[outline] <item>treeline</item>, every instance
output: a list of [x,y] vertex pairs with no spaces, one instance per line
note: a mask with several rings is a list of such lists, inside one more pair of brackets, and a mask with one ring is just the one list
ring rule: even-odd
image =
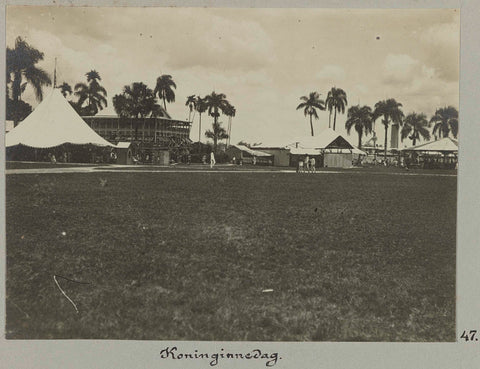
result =
[[[363,135],[373,134],[375,122],[380,119],[385,131],[384,153],[386,158],[387,147],[388,129],[392,123],[402,127],[400,136],[402,141],[407,138],[411,140],[414,147],[419,139],[430,140],[432,135],[437,139],[451,135],[456,139],[458,134],[458,112],[456,108],[449,106],[437,109],[434,115],[428,120],[426,114],[414,112],[405,115],[402,109],[402,104],[391,98],[376,103],[373,109],[366,105],[362,106],[358,105],[352,106],[347,110],[347,119],[345,125],[348,135],[354,129],[358,135],[358,146],[361,150]],[[344,114],[348,103],[346,92],[342,89],[334,87],[327,94],[326,100],[321,99],[319,92],[312,92],[307,96],[300,97],[301,103],[297,106],[297,110],[302,109],[305,116],[309,116],[310,122],[311,135],[314,136],[312,117],[318,119],[317,110],[329,110],[329,128],[331,128],[331,119],[333,110],[333,127],[335,131],[337,113]]]

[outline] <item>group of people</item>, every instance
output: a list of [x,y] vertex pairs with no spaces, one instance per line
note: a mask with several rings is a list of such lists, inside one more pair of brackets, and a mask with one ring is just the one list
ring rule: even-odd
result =
[[48,153],[46,162],[47,161],[48,161],[52,164],[56,164],[58,162],[64,163],[68,163],[69,161],[69,154],[65,151],[59,156],[58,160],[54,153],[50,152]]
[[308,155],[304,158],[299,158],[297,169],[297,173],[306,173],[304,172],[311,173],[315,173],[316,171],[316,162],[315,157],[311,157],[311,159]]

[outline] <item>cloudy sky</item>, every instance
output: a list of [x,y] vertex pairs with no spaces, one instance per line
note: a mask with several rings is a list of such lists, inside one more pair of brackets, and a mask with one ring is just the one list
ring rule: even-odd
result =
[[[232,130],[232,142],[292,142],[291,138],[309,134],[309,122],[301,111],[296,111],[300,96],[316,90],[324,98],[331,87],[336,86],[346,90],[349,105],[364,104],[372,106],[379,100],[393,98],[402,103],[404,112],[424,112],[429,118],[439,106],[459,105],[459,12],[454,10],[380,10],[244,9],[138,8],[8,7],[7,12],[7,46],[13,46],[15,38],[20,36],[45,53],[45,60],[39,65],[53,74],[54,61],[57,57],[57,78],[72,85],[85,79],[85,73],[92,69],[98,70],[108,94],[109,106],[100,114],[114,114],[110,98],[121,92],[123,85],[141,81],[153,88],[157,77],[162,74],[171,74],[177,85],[176,101],[166,107],[175,119],[187,119],[188,113],[185,102],[187,96],[194,94],[203,96],[213,91],[225,93],[237,111]],[[317,132],[328,126],[328,112],[320,112],[314,127]],[[344,132],[346,114],[338,117],[337,122],[340,132]],[[198,122],[196,118],[192,128],[192,139],[198,140]],[[30,90],[25,97],[33,106],[37,105]],[[211,122],[206,117],[201,121],[206,130]],[[377,135],[383,139],[382,129],[377,121]],[[356,143],[357,139],[352,131],[351,142]]]

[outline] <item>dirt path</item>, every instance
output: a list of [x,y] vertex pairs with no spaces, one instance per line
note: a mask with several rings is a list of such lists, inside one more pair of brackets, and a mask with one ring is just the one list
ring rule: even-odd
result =
[[[196,168],[186,168],[158,167],[153,168],[150,166],[135,166],[135,170],[130,166],[112,165],[107,166],[89,166],[69,167],[47,168],[11,169],[5,171],[7,175],[16,174],[52,174],[75,173],[104,173],[108,172],[113,173],[156,173],[160,172],[165,173],[296,173],[294,169],[239,169],[235,167],[228,166],[218,167],[211,169],[209,167],[199,166]],[[423,173],[403,172],[367,172],[342,170],[336,171],[330,170],[326,171],[318,170],[315,174],[361,174],[384,175],[415,176],[455,177],[456,174]],[[314,173],[304,173],[299,175],[311,175]]]

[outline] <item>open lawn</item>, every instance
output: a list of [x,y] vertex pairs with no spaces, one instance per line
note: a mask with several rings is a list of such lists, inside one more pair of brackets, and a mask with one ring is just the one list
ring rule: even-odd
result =
[[[299,175],[292,173],[164,173],[84,173],[7,175],[7,338],[73,338],[286,341],[320,340],[341,341],[455,341],[456,176],[402,176],[378,173]],[[78,284],[61,278],[57,281],[79,308],[79,314],[55,285],[54,274],[89,284]],[[100,178],[108,180],[106,187],[100,185]]]

